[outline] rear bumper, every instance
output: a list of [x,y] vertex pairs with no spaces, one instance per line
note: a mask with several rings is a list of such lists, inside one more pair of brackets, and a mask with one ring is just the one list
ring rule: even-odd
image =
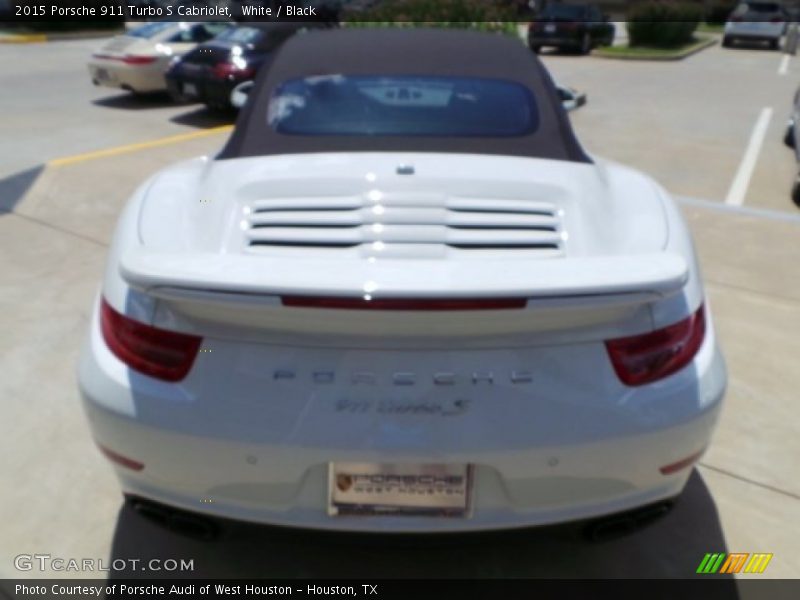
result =
[[[192,393],[174,393],[174,386],[131,376],[105,347],[95,322],[81,360],[79,377],[84,407],[97,443],[145,465],[138,473],[115,465],[125,493],[199,513],[268,524],[332,530],[398,532],[478,531],[550,524],[617,513],[679,495],[688,479],[691,467],[664,476],[658,469],[704,449],[708,444],[721,407],[726,381],[725,367],[711,331],[693,364],[675,377],[652,403],[638,402],[633,394],[618,399],[602,423],[590,417],[561,423],[564,436],[539,437],[534,432],[523,445],[509,434],[508,414],[473,427],[474,443],[443,439],[439,447],[427,440],[414,441],[421,431],[399,417],[383,416],[371,435],[357,435],[344,444],[334,431],[322,431],[315,443],[302,435],[313,416],[300,411],[295,429],[253,438],[253,421],[264,417],[224,396],[213,400],[228,408],[226,422],[210,415],[200,427],[197,413],[204,410]],[[327,469],[329,461],[432,463],[466,463],[474,465],[474,481],[470,515],[466,518],[329,516],[327,512]],[[172,392],[175,399],[155,418],[147,397]],[[550,418],[558,403],[541,403],[542,420]],[[349,423],[330,421],[330,430]],[[614,431],[613,418],[624,424]],[[681,409],[664,411],[672,404]],[[309,401],[308,413],[316,407]]]
[[164,65],[157,62],[151,65],[139,66],[126,65],[120,61],[110,60],[94,59],[87,64],[91,80],[95,85],[126,90],[141,93],[163,91],[167,89],[164,73]]
[[[195,101],[209,104],[226,106],[230,105],[230,96],[233,88],[241,82],[237,81],[232,82],[226,81],[214,81],[206,79],[194,78],[185,78],[172,76],[167,78],[166,85],[171,96],[176,99],[183,101]],[[187,86],[193,86],[195,91],[192,93],[187,93]]]
[[780,40],[784,33],[783,28],[777,28],[756,30],[745,28],[729,27],[723,32],[726,38],[747,41],[773,41]]
[[557,35],[529,34],[528,39],[529,46],[535,46],[556,47],[560,48],[565,47],[574,47],[581,46],[581,36]]
[[[468,518],[327,516],[327,460],[391,461],[385,454],[329,452],[323,449],[274,447],[227,443],[148,429],[100,409],[86,398],[85,405],[95,437],[105,446],[124,447],[127,454],[150,457],[159,464],[155,473],[152,460],[140,474],[116,467],[124,492],[194,512],[259,523],[328,530],[406,532],[480,531],[550,524],[612,514],[680,495],[692,470],[688,469],[665,478],[651,463],[652,474],[643,474],[637,458],[644,453],[669,455],[678,447],[706,445],[719,410],[714,409],[692,424],[635,439],[610,441],[571,448],[536,449],[491,456],[416,457],[416,461],[475,462],[472,508]],[[571,474],[571,466],[586,462],[610,465],[595,476],[579,473]],[[532,465],[516,477],[502,470],[524,464]]]

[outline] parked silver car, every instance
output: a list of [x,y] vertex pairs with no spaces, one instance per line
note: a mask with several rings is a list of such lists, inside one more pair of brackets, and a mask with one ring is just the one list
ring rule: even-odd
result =
[[779,49],[780,41],[785,32],[788,16],[781,4],[777,2],[747,1],[738,5],[729,18],[725,25],[722,46],[729,47],[738,41],[757,42],[767,42],[772,49]]

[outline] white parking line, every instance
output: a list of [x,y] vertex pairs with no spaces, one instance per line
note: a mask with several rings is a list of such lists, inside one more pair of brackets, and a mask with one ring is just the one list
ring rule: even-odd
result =
[[789,63],[791,56],[790,54],[784,54],[781,60],[778,70],[778,76],[782,76],[787,74],[788,70]]
[[717,201],[684,196],[675,196],[676,201],[683,205],[715,211],[724,212],[728,214],[740,215],[792,224],[800,227],[800,213],[794,213],[762,208],[746,206],[730,206]]
[[760,113],[752,132],[744,155],[728,192],[725,202],[729,205],[739,206],[743,205],[749,184],[773,113],[772,107],[764,107]]

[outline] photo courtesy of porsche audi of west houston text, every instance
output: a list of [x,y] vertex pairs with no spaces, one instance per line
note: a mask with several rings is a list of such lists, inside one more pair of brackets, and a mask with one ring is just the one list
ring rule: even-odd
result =
[[318,529],[394,532],[434,532],[502,529],[592,518],[668,504],[679,495],[712,436],[728,380],[692,241],[674,200],[647,175],[587,153],[576,139],[552,79],[538,57],[512,37],[455,30],[342,28],[309,31],[290,37],[252,85],[230,139],[218,153],[168,166],[141,184],[119,218],[79,367],[79,385],[94,438],[116,471],[130,502],[196,515]]
[[104,585],[56,584],[39,585],[15,584],[15,594],[20,597],[48,595],[70,597],[109,597],[113,596],[150,598],[168,596],[182,596],[207,595],[211,594],[229,596],[238,596],[243,594],[249,596],[285,596],[290,595],[296,590],[310,596],[319,595],[345,595],[350,596],[378,594],[378,585],[370,584],[361,584],[357,586],[333,585],[329,586],[307,585],[303,588],[282,585],[252,584],[229,585],[225,584],[178,584],[164,585],[152,583],[144,584],[111,584]]

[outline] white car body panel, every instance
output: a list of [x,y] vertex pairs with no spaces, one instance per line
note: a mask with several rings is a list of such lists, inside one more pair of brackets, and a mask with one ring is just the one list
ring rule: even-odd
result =
[[[667,231],[657,187],[620,166],[606,166],[602,172],[593,167],[522,158],[412,154],[396,157],[364,153],[347,157],[323,154],[203,163],[188,163],[154,181],[147,197],[159,199],[153,208],[145,204],[140,217],[140,245],[128,249],[120,267],[129,284],[146,289],[166,285],[191,288],[203,286],[230,292],[273,293],[361,294],[367,288],[386,295],[491,295],[539,294],[544,296],[648,291],[666,295],[681,288],[688,275],[684,257],[666,251]],[[499,212],[510,207],[545,211],[554,215],[537,218],[553,225],[556,231],[509,233],[501,229],[475,233],[454,228],[453,217],[465,220],[464,208],[484,211],[467,215],[486,224],[536,226],[536,214],[531,222]],[[266,207],[270,228],[267,241],[305,241],[361,244],[355,249],[278,248],[261,251],[251,241],[264,239],[252,225],[265,221],[253,212]],[[393,172],[398,159],[416,165],[414,181]],[[359,228],[318,232],[312,226],[337,220]],[[508,244],[508,249],[455,249],[453,243]],[[626,193],[612,196],[604,192],[604,178],[614,178]],[[548,242],[556,248],[514,250],[514,243]],[[295,226],[281,230],[280,218],[289,219]],[[320,203],[329,205],[325,210],[313,211]],[[330,211],[331,205],[342,208],[341,214]],[[291,190],[310,190],[304,197]],[[310,227],[297,228],[298,218]],[[187,195],[198,201],[185,203]],[[302,264],[302,275],[293,264]]]
[[[140,474],[117,467],[125,492],[186,509],[239,519],[312,528],[376,531],[462,531],[534,525],[607,514],[678,495],[689,476],[689,469],[665,476],[657,469],[705,448],[721,406],[727,376],[708,311],[706,340],[689,367],[650,385],[628,388],[616,378],[602,340],[651,331],[682,319],[705,300],[691,241],[676,205],[656,183],[631,169],[599,160],[588,165],[534,159],[464,155],[365,153],[280,156],[216,161],[201,157],[166,169],[139,188],[122,215],[110,254],[102,294],[115,309],[153,326],[203,335],[205,349],[187,378],[174,385],[133,372],[106,347],[95,316],[79,369],[85,406],[98,442],[148,465]],[[476,465],[472,508],[468,518],[328,516],[326,509],[327,464],[331,461],[470,463]],[[557,251],[498,249],[465,250],[446,247],[448,207],[466,199],[474,203],[547,204],[559,221]],[[284,207],[287,203],[342,203],[361,224],[358,248],[254,248],[241,226],[258,206]],[[444,313],[302,309],[287,310],[277,297],[286,293],[319,295],[402,294],[429,297],[528,296],[527,309]],[[434,224],[421,227],[402,224],[407,214],[392,211],[411,204]],[[376,249],[375,223],[393,240]],[[422,238],[427,242],[406,252],[394,243]],[[415,176],[398,175],[398,164],[414,164]]]
[[[196,47],[197,43],[169,42],[170,38],[193,24],[188,22],[178,22],[150,38],[141,38],[125,34],[116,36],[97,49],[87,64],[92,82],[105,87],[120,88],[139,93],[165,91],[167,87],[165,73],[172,61]],[[154,62],[142,65],[130,65],[121,61],[127,55],[156,58]]]
[[[547,375],[598,353],[590,344],[553,350],[531,348],[471,351],[415,350],[383,356],[374,351],[330,349],[310,351],[306,348],[223,345],[214,340],[213,349],[231,367],[232,389],[200,368],[176,391],[169,385],[141,381],[138,394],[130,395],[127,370],[106,350],[96,324],[80,369],[90,421],[97,439],[143,461],[147,466],[142,474],[117,469],[126,492],[190,510],[265,523],[340,530],[425,532],[478,530],[538,525],[607,514],[676,496],[685,484],[689,470],[665,477],[652,466],[680,460],[688,451],[704,447],[719,413],[726,373],[712,335],[708,337],[692,368],[653,391],[624,390],[609,369],[579,379],[572,394],[555,387],[549,394],[529,394],[506,381],[478,394],[460,385],[451,394],[470,394],[472,417],[380,414],[377,408],[361,412],[371,400],[396,394],[387,382],[363,392],[348,380],[322,392],[308,379],[297,386],[275,381],[264,367],[279,358],[286,364],[318,364],[383,373],[393,370],[431,374],[435,364],[499,371],[520,364],[534,364],[539,390],[553,382]],[[325,511],[326,463],[330,461],[467,462],[477,464],[472,516],[466,520],[404,517],[329,517]],[[440,392],[427,380],[414,395],[427,400]],[[337,397],[345,390],[358,390],[347,405],[337,410]],[[600,398],[610,387],[617,394],[611,402]],[[501,425],[505,434],[499,438],[490,431]],[[107,374],[101,380],[94,375],[99,367]],[[702,375],[698,381],[691,371],[696,368]],[[501,415],[516,412],[511,422]],[[211,497],[213,506],[200,502]]]
[[[643,173],[586,154],[575,139],[552,79],[537,58],[515,39],[472,32],[341,28],[291,38],[257,79],[231,138],[220,155],[181,162],[154,175],[136,191],[120,217],[79,367],[79,383],[94,438],[116,469],[127,495],[199,513],[274,524],[324,529],[393,532],[463,531],[517,527],[597,517],[679,496],[695,464],[707,447],[722,405],[727,378],[690,233],[670,195]],[[426,75],[405,77],[426,60]]]
[[749,38],[769,40],[779,40],[784,34],[786,25],[782,22],[777,23],[753,21],[746,21],[734,22],[730,21],[725,23],[724,34],[732,37],[745,39]]

